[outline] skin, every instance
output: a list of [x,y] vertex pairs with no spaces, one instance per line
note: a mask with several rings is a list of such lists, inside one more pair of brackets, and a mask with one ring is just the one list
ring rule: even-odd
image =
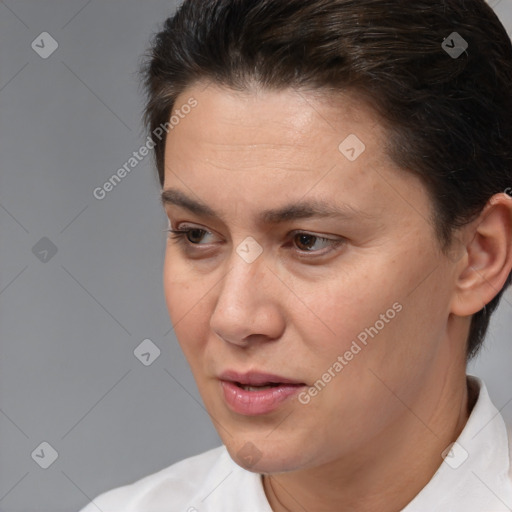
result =
[[[457,438],[466,423],[474,397],[467,396],[465,346],[471,315],[496,296],[511,269],[512,200],[505,194],[497,194],[477,220],[461,229],[449,257],[442,253],[430,219],[432,204],[419,179],[396,166],[385,154],[385,132],[373,111],[353,95],[328,96],[312,92],[251,90],[239,93],[213,84],[194,84],[177,99],[176,108],[194,96],[199,105],[168,134],[165,152],[165,189],[174,188],[218,211],[220,219],[200,216],[174,204],[164,204],[172,228],[205,229],[184,239],[188,246],[168,240],[164,268],[164,287],[168,309],[178,340],[189,363],[206,408],[232,458],[248,470],[263,474],[262,483],[273,511],[393,511],[402,509],[428,482],[442,462],[442,451]],[[365,329],[373,325],[396,302],[403,308],[306,406],[293,398],[272,413],[248,417],[232,412],[225,403],[218,377],[225,369],[273,373],[313,385]],[[305,218],[270,227],[256,222],[258,212],[315,197],[362,213],[349,218]],[[356,134],[367,149],[352,163],[337,148],[349,134]],[[243,260],[235,250],[250,235],[264,251],[251,264]],[[249,441],[262,455],[251,466],[236,454]],[[336,248],[319,238],[305,239],[293,235],[295,231],[344,241]]]

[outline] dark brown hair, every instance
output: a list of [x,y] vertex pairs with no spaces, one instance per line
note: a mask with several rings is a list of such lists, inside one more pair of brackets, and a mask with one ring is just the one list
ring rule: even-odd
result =
[[[162,30],[155,36],[142,68],[147,97],[144,118],[153,140],[159,180],[163,187],[165,135],[155,135],[158,127],[169,121],[177,96],[197,82],[208,81],[237,90],[247,90],[254,84],[267,89],[299,88],[340,92],[352,91],[364,98],[378,113],[386,130],[389,156],[398,166],[419,176],[425,185],[433,203],[433,221],[443,252],[448,250],[455,229],[474,219],[481,211],[491,196],[512,186],[512,45],[503,25],[484,0],[185,0],[174,15],[166,20]],[[468,361],[477,353],[483,341],[491,315],[512,278],[511,274],[502,290],[480,311],[473,315],[467,346]],[[450,52],[450,47],[460,46],[463,39],[468,46],[458,57]]]

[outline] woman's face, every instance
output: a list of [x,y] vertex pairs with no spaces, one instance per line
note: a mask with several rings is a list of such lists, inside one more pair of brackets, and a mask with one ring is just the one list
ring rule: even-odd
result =
[[[177,99],[175,110],[188,103],[196,106],[180,110],[166,141],[164,191],[172,190],[208,208],[191,209],[178,205],[177,194],[166,193],[165,208],[173,230],[193,229],[180,240],[167,241],[164,275],[166,301],[178,341],[190,365],[207,410],[231,456],[248,469],[258,472],[279,472],[319,466],[364,451],[365,447],[422,411],[434,415],[436,387],[445,383],[454,354],[463,352],[445,343],[454,281],[453,263],[442,257],[430,221],[430,201],[418,178],[396,167],[384,153],[385,135],[373,112],[349,95],[327,100],[308,92],[235,92],[209,84],[191,87]],[[330,211],[331,215],[314,215],[303,203]],[[235,381],[254,385],[243,390]],[[272,381],[273,388],[259,387]],[[291,207],[286,216],[277,213]]]

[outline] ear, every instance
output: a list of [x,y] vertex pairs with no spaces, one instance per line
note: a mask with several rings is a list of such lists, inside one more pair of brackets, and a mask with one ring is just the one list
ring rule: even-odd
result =
[[469,316],[479,311],[495,297],[502,289],[512,269],[512,197],[503,192],[492,196],[480,214],[478,218],[465,227],[464,239],[467,240],[464,256],[458,263],[455,286],[456,286],[451,305],[451,312],[460,316]]

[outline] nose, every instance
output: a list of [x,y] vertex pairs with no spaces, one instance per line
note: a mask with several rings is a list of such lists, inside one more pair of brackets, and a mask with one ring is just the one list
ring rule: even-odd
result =
[[210,327],[215,334],[228,343],[242,347],[280,338],[285,324],[281,298],[284,293],[291,293],[268,266],[262,253],[255,261],[248,263],[235,252],[230,261],[229,269],[219,284],[216,305],[210,320]]

